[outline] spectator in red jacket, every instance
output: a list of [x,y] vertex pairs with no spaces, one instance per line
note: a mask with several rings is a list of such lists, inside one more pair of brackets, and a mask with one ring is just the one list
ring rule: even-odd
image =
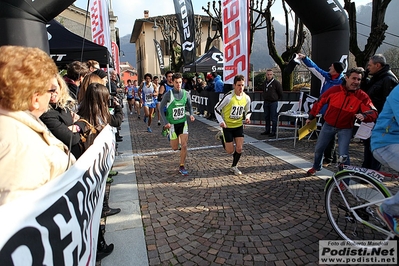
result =
[[307,171],[307,175],[311,176],[321,169],[324,150],[336,133],[338,134],[338,150],[340,156],[347,156],[346,164],[350,164],[349,155],[349,144],[352,137],[352,130],[356,119],[366,122],[374,122],[378,115],[376,109],[367,94],[363,91],[359,89],[363,73],[363,68],[354,67],[350,69],[346,72],[344,84],[340,85],[334,86],[327,90],[313,106],[309,114],[309,118],[306,120],[306,124],[310,123],[317,116],[324,105],[329,104],[324,116],[325,122],[323,125],[316,144],[313,167]]

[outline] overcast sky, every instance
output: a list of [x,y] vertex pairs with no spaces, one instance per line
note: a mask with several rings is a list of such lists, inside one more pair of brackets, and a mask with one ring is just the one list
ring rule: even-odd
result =
[[[116,25],[120,31],[120,36],[124,36],[131,33],[132,31],[135,20],[144,17],[144,10],[149,10],[149,16],[155,16],[166,15],[175,13],[173,2],[172,0],[107,0],[111,3],[114,14],[119,18]],[[276,20],[284,24],[284,16],[281,7],[280,2],[276,0],[276,4],[273,6],[272,13]],[[207,6],[207,3],[213,1],[205,0],[192,0],[195,14],[206,15],[202,10],[202,6]],[[88,0],[77,0],[74,4],[82,9],[86,10]],[[371,2],[371,0],[354,0],[358,6]],[[338,1],[343,5],[343,0]]]

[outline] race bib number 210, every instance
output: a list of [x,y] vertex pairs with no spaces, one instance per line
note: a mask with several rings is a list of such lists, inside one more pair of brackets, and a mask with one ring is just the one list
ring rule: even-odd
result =
[[230,117],[232,119],[242,119],[244,111],[244,107],[242,106],[241,106],[236,105],[232,106],[230,114],[229,118]]

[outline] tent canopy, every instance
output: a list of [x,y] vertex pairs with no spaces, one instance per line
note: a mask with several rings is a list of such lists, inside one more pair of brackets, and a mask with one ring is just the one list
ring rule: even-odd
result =
[[200,57],[194,62],[183,67],[183,72],[222,72],[223,70],[223,60],[224,60],[222,52],[214,46],[211,49]]
[[52,19],[48,24],[47,28],[50,51],[50,55],[58,66],[62,67],[74,61],[83,61],[94,60],[98,61],[101,67],[107,67],[107,63],[111,67],[113,66],[112,62],[112,58],[106,47],[97,44],[81,37],[69,31],[58,22]]

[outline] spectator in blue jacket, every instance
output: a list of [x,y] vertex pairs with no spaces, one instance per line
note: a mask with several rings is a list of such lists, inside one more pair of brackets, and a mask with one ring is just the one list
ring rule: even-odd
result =
[[222,80],[220,75],[216,72],[212,72],[212,76],[214,77],[214,84],[215,92],[222,93],[224,92],[224,82]]
[[[311,72],[314,75],[321,81],[320,96],[326,91],[333,86],[342,84],[344,77],[343,72],[345,68],[345,64],[339,61],[332,63],[330,67],[328,72],[320,68],[309,58],[306,55],[298,53],[298,58],[302,60],[305,65]],[[325,167],[336,161],[336,157],[335,146],[336,142],[334,137],[329,144],[324,152],[324,159],[322,164]],[[322,114],[322,118],[321,123],[324,123],[324,114],[327,108],[327,104],[321,109],[320,114]]]
[[[397,171],[399,171],[399,110],[397,107],[399,103],[399,84],[391,91],[386,100],[381,112],[378,117],[376,124],[372,132],[371,139],[371,147],[374,158],[383,164],[388,166]],[[381,204],[377,210],[377,212],[386,222],[390,229],[399,235],[399,192],[397,192],[394,197],[386,200]]]

